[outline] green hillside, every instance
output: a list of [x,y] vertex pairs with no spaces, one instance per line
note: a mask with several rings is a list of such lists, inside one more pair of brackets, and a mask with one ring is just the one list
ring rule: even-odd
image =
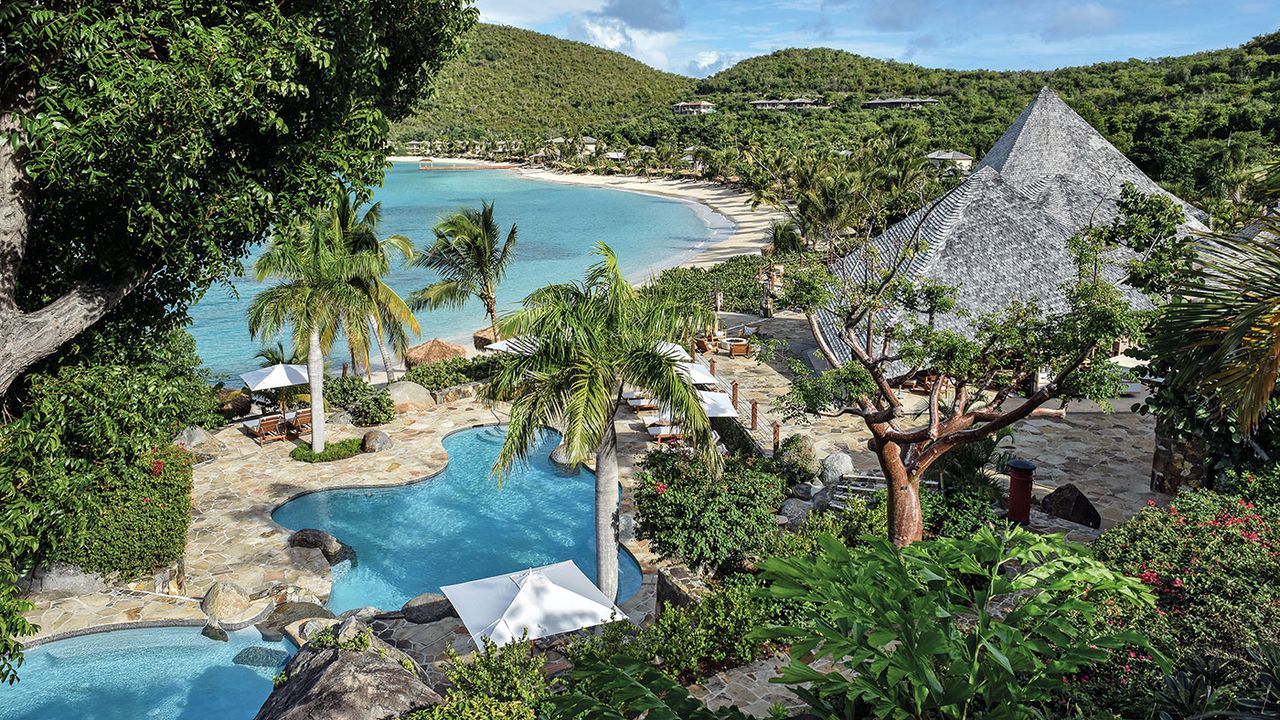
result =
[[513,27],[479,24],[469,33],[465,52],[436,79],[437,96],[414,118],[396,127],[397,138],[480,137],[497,133],[511,135],[534,134],[543,136],[616,123],[623,123],[667,113],[669,105],[692,95],[696,81],[656,70],[620,53]]

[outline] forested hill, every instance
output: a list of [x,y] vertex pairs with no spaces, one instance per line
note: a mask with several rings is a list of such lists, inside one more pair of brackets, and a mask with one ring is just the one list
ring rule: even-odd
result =
[[467,35],[467,51],[448,66],[435,82],[439,92],[423,112],[398,127],[398,136],[431,137],[537,134],[543,136],[653,117],[656,108],[665,113],[670,105],[692,95],[696,80],[659,71],[625,55],[586,44],[513,27],[479,24]]

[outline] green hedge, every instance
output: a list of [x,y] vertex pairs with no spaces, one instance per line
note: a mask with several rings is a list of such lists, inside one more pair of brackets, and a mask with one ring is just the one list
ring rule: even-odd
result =
[[362,438],[352,438],[329,444],[321,453],[315,453],[308,444],[296,447],[291,451],[290,456],[293,460],[310,463],[318,463],[342,460],[362,453]]
[[60,544],[50,559],[71,564],[93,572],[118,573],[125,577],[139,576],[176,561],[183,556],[192,509],[191,495],[193,456],[189,453],[170,444],[156,448],[134,465],[119,468],[118,472],[100,474],[83,511],[84,524]]
[[483,355],[472,358],[456,358],[438,362],[417,365],[408,371],[402,379],[418,384],[429,390],[435,391],[468,383],[485,380],[497,362],[497,357]]
[[328,406],[341,408],[349,413],[355,426],[366,427],[384,424],[394,419],[394,403],[387,390],[376,388],[358,376],[326,377],[324,384],[325,399]]
[[723,294],[722,309],[729,312],[758,313],[763,301],[762,289],[757,277],[762,268],[776,264],[784,265],[784,295],[781,305],[791,304],[785,292],[790,285],[799,285],[796,279],[814,275],[816,269],[823,267],[821,255],[809,253],[793,253],[766,258],[759,255],[739,255],[707,268],[675,267],[663,271],[644,291],[649,292],[663,292],[692,305],[700,304],[712,309],[714,305],[714,297],[717,290]]

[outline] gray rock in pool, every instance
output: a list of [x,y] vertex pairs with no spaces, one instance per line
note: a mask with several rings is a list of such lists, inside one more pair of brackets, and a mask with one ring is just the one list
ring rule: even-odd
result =
[[280,641],[284,636],[286,627],[300,620],[315,618],[321,618],[330,619],[336,617],[331,611],[318,604],[306,602],[287,602],[277,605],[270,616],[256,626],[265,641]]
[[233,659],[234,664],[253,667],[275,668],[288,659],[288,653],[283,650],[258,646],[244,648]]

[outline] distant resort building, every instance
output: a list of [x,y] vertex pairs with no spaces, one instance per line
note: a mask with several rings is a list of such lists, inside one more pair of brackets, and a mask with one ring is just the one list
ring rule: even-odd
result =
[[952,167],[963,172],[967,172],[971,170],[974,161],[973,157],[961,152],[955,151],[937,151],[929,153],[926,157],[932,166],[941,168]]
[[[1158,193],[1175,199],[1186,215],[1183,232],[1205,231],[1206,214],[1162,189],[1047,87],[1039,93],[961,185],[886,230],[872,241],[882,262],[903,257],[907,278],[927,278],[958,289],[958,312],[938,318],[938,327],[971,336],[973,320],[1017,301],[1036,301],[1048,312],[1061,312],[1069,308],[1062,284],[1076,272],[1067,241],[1087,225],[1107,222],[1118,216],[1117,202],[1123,183],[1132,183],[1143,193]],[[827,309],[819,312],[817,327],[830,352],[840,361],[850,361],[852,352],[844,339],[843,319]],[[833,262],[831,270],[857,283],[880,277],[862,255],[854,254]],[[1136,307],[1149,306],[1149,301],[1137,291],[1126,289],[1126,295]]]
[[416,154],[421,151],[421,150],[424,145],[424,141],[414,140],[410,140],[405,143],[405,147],[408,152]]
[[898,98],[872,99],[863,102],[861,107],[869,109],[920,109],[928,105],[937,104],[939,101],[933,98],[922,98],[900,97]]
[[681,116],[709,114],[715,112],[716,104],[706,101],[679,102],[670,107],[674,115]]
[[749,104],[753,109],[760,110],[785,110],[808,109],[824,109],[828,106],[821,106],[818,101],[806,98],[798,98],[794,99],[780,99],[760,100],[750,101]]

